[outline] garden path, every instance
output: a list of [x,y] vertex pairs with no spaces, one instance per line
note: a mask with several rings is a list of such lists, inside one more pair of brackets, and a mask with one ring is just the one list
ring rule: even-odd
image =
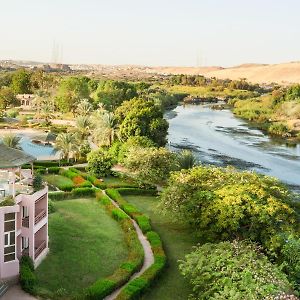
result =
[[[149,242],[138,225],[135,220],[134,220],[129,216],[134,226],[141,244],[143,248],[144,252],[144,260],[142,268],[137,272],[133,274],[129,281],[130,281],[138,277],[148,269],[154,262],[154,258],[150,243]],[[125,282],[125,284],[116,290],[111,294],[104,298],[104,300],[114,300],[118,295],[126,284]],[[107,195],[115,206],[119,208],[120,208],[118,204]]]

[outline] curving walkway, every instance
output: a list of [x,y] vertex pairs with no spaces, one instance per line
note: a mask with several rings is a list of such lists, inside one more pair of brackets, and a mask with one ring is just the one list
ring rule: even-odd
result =
[[[134,220],[129,216],[134,226],[138,236],[138,238],[143,248],[144,252],[144,260],[142,268],[137,272],[132,275],[128,282],[134,279],[139,276],[154,263],[154,258],[152,250],[149,242],[138,225],[135,220]],[[104,298],[104,300],[113,300],[118,296],[122,289],[127,283],[125,283],[125,284],[116,290],[111,294]],[[112,199],[104,192],[110,199],[112,201],[113,205],[121,209],[117,203]]]

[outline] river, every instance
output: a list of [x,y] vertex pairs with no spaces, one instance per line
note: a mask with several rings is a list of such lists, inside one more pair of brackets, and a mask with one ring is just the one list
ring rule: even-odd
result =
[[169,123],[169,129],[168,142],[170,148],[177,151],[181,149],[189,149],[193,151],[199,160],[204,164],[211,164],[221,166],[231,165],[243,170],[251,170],[276,177],[291,186],[293,190],[300,192],[300,144],[292,146],[282,143],[275,142],[261,131],[251,127],[247,122],[234,116],[230,110],[212,110],[209,105],[180,105],[173,110],[166,113],[165,116]]

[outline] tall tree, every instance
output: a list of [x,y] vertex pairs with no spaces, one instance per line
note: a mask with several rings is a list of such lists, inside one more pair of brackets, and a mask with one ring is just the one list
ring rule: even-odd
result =
[[77,107],[81,100],[89,97],[89,91],[87,82],[80,77],[68,77],[70,78],[63,79],[60,84],[58,90],[56,98],[56,105],[61,112],[70,112],[75,113]]
[[68,162],[71,157],[76,157],[77,153],[79,150],[78,139],[77,141],[76,136],[74,133],[69,132],[65,133],[60,133],[57,137],[55,143],[55,149],[59,150],[61,153],[61,157],[68,160]]
[[19,102],[15,96],[14,92],[13,91],[10,87],[4,87],[0,88],[0,110],[4,110],[9,106],[18,105],[19,103]]
[[99,83],[96,91],[94,94],[94,96],[96,103],[103,103],[105,109],[111,111],[112,111],[119,106],[126,100],[134,98],[137,94],[136,89],[134,85],[126,82],[120,81],[108,80],[104,80]]
[[164,146],[166,143],[166,139],[168,128],[168,123],[163,117],[163,113],[160,107],[156,106],[152,100],[146,101],[142,99],[136,99],[136,98],[129,101],[125,101],[115,112],[117,119],[120,124],[119,128],[121,139],[127,140],[131,136],[145,136],[149,138],[153,141],[159,146]]
[[118,130],[118,123],[116,118],[114,114],[111,112],[104,111],[103,113],[100,112],[94,124],[95,129],[93,133],[93,137],[95,141],[98,145],[105,146],[103,145],[111,146],[112,144],[115,140],[117,136]]
[[27,94],[31,93],[31,84],[30,80],[31,74],[27,71],[24,69],[19,69],[14,73],[12,77],[12,81],[11,86],[15,94]]

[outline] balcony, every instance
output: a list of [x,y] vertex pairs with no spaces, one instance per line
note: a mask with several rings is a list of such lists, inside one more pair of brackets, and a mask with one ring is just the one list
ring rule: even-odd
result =
[[43,241],[42,241],[36,244],[35,248],[34,257],[35,259],[42,253],[45,248],[46,250],[46,245],[47,245],[45,240]]
[[39,210],[37,213],[36,212],[34,224],[36,225],[37,224],[43,219],[46,217],[46,210],[44,209]]

